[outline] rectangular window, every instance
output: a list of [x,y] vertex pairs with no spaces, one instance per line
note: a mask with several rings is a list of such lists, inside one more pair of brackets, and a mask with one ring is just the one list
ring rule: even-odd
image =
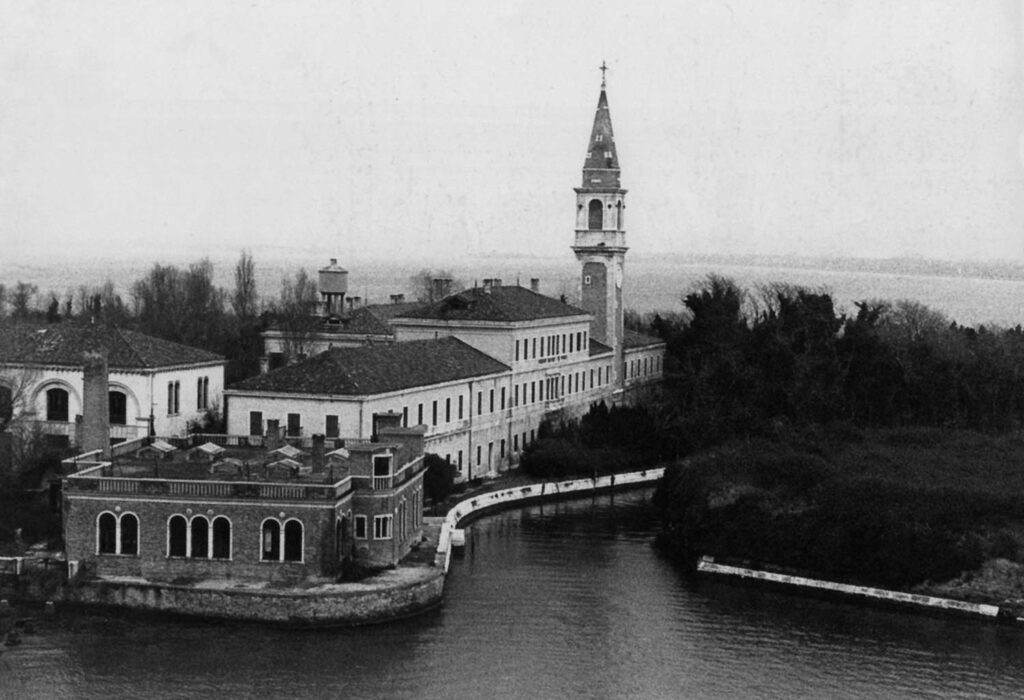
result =
[[517,362],[520,358],[520,341],[516,339],[515,344],[515,359]]
[[515,385],[513,395],[513,406],[519,406],[519,385]]
[[451,422],[451,397],[445,399],[445,422],[447,423]]
[[535,430],[531,428],[530,433],[530,443],[533,443],[535,440]]
[[403,405],[402,414],[402,423],[403,427],[408,427],[408,407]]
[[499,457],[503,459],[505,458],[506,440],[501,438],[500,443],[500,450]]
[[250,419],[249,435],[263,435],[263,414],[259,411],[251,411],[249,415]]
[[545,384],[541,382],[538,382],[539,397],[538,397],[540,401],[543,401],[545,397]]
[[519,450],[519,436],[520,435],[516,434],[513,437],[513,453],[517,453]]
[[483,397],[483,392],[479,390],[478,395],[477,415],[482,415]]
[[592,389],[594,385],[594,371],[592,368],[590,371],[590,377],[589,382]]
[[531,403],[535,402],[536,400],[536,385],[535,381],[530,383],[531,389]]
[[533,345],[532,353],[532,357],[536,358],[537,356],[537,338],[533,338],[532,341],[532,347]]
[[495,410],[495,392],[493,388],[489,391],[489,412],[493,413]]
[[423,403],[418,404],[417,425],[424,425],[423,416]]
[[337,415],[327,415],[325,418],[325,436],[328,438],[336,438],[340,436],[339,423],[339,419]]
[[432,426],[436,426],[438,417],[438,403],[436,399],[432,403]]
[[482,463],[482,446],[478,445],[477,448],[477,456],[476,463],[479,467]]
[[391,533],[392,515],[374,515],[374,539],[391,539]]
[[500,410],[504,410],[506,406],[506,388],[502,386],[500,396]]
[[457,466],[458,470],[461,474],[463,467],[463,450],[458,450],[457,459],[458,457]]
[[367,519],[365,515],[356,515],[354,519],[354,535],[356,539],[366,539],[367,535]]
[[458,419],[461,420],[463,419],[464,405],[464,398],[461,394],[458,398]]
[[300,414],[292,413],[287,413],[287,432],[288,436],[295,437],[299,436],[301,431],[300,422]]

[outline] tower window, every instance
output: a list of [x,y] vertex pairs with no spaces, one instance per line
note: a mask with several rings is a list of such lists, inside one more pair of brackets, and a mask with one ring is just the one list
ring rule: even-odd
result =
[[595,142],[599,142],[598,143],[603,141],[603,134],[597,134],[595,138]]
[[583,281],[585,285],[590,285],[592,281],[592,279],[590,275],[584,275]]
[[609,159],[612,158],[612,152],[610,151],[605,151],[604,153],[604,157]]
[[601,201],[597,199],[590,200],[588,207],[588,226],[589,230],[601,230],[603,227],[603,209]]

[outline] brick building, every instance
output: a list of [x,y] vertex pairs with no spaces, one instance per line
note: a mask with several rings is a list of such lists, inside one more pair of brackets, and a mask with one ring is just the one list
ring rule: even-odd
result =
[[377,416],[375,440],[327,440],[320,436],[299,440],[278,440],[274,429],[267,438],[197,435],[115,446],[111,462],[77,461],[77,471],[64,479],[64,532],[67,560],[93,577],[127,576],[166,582],[183,579],[240,579],[287,583],[338,578],[351,566],[394,566],[422,536],[423,430],[398,426],[399,416]]

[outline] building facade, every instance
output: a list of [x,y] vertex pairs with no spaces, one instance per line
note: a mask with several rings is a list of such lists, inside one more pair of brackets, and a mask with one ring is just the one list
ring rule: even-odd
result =
[[375,440],[278,439],[274,434],[255,441],[248,436],[208,435],[136,441],[134,445],[115,446],[113,462],[76,462],[78,469],[63,482],[65,544],[68,561],[91,577],[133,577],[166,582],[182,579],[242,579],[290,584],[310,580],[336,580],[356,568],[393,566],[422,538],[423,430],[398,427],[396,418],[381,417]]
[[67,322],[54,324],[13,324],[0,326],[0,406],[6,406],[11,414],[40,425],[45,433],[78,445],[76,427],[85,412],[85,391],[83,369],[83,354],[90,351],[100,352],[106,359],[109,386],[107,399],[110,439],[116,442],[150,434],[185,435],[189,421],[200,418],[207,410],[219,408],[224,384],[224,358],[216,354],[104,324],[79,324]]
[[[368,308],[343,318],[328,315],[316,321],[307,348],[325,353],[241,382],[225,391],[230,432],[261,435],[268,419],[287,426],[295,435],[344,432],[362,437],[372,434],[371,415],[388,410],[402,415],[404,424],[425,426],[427,450],[450,460],[463,480],[491,474],[515,464],[521,451],[534,440],[544,420],[579,417],[597,402],[632,402],[655,388],[663,375],[664,342],[624,328],[622,286],[626,248],[624,222],[625,202],[605,86],[603,80],[584,165],[582,186],[575,189],[577,219],[573,250],[580,263],[580,308],[496,278],[427,304],[393,304],[371,314]],[[325,304],[336,309],[343,299],[343,272],[334,262],[320,272]],[[268,357],[285,356],[288,333],[267,333]]]

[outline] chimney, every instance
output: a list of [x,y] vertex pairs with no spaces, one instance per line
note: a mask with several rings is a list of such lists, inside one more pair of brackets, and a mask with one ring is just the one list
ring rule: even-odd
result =
[[405,294],[391,294],[390,299],[392,304],[399,304],[404,302],[405,298]]
[[313,473],[323,473],[325,465],[325,438],[324,434],[312,434],[311,465]]
[[271,451],[276,449],[280,446],[279,419],[267,419],[266,426],[265,448]]
[[106,351],[86,351],[83,355],[83,373],[84,377],[83,396],[83,417],[79,448],[86,452],[100,449],[104,459],[110,459],[109,386]]
[[530,278],[530,287],[531,291],[538,293],[540,292],[540,278]]
[[431,286],[431,301],[437,301],[449,295],[451,291],[452,279],[448,278],[433,278]]

